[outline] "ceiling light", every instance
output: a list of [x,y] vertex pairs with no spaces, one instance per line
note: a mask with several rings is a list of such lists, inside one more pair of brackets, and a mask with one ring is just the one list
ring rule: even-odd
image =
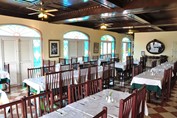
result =
[[38,18],[47,18],[48,17],[45,13],[41,12],[38,16]]
[[128,34],[133,34],[134,32],[130,29],[128,32]]
[[101,24],[100,29],[104,30],[108,28],[107,27],[106,25],[102,25]]

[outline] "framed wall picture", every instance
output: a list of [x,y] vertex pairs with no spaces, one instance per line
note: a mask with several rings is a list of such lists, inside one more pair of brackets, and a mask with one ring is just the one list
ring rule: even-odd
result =
[[59,57],[60,55],[60,41],[58,40],[49,40],[49,57],[51,58],[55,57]]
[[99,53],[99,43],[96,43],[95,41],[94,46],[93,52],[95,53]]

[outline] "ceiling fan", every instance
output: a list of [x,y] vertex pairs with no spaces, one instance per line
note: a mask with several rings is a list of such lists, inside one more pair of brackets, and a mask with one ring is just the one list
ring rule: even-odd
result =
[[[37,8],[27,7],[26,6],[27,9],[35,11],[35,12],[27,14],[30,15],[34,15],[38,14],[38,18],[40,18],[45,19],[49,17],[47,16],[51,16],[54,17],[55,15],[48,12],[55,12],[59,10],[57,9],[44,9],[44,5],[43,7],[44,3],[42,2],[40,2],[39,7],[40,8],[35,9]],[[37,6],[36,3],[35,5]]]
[[112,23],[101,23],[99,26],[99,27],[101,30],[105,30],[109,27],[112,27],[110,26],[114,24]]

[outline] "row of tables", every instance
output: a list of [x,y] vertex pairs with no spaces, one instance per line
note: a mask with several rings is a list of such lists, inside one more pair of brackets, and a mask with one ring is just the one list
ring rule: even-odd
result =
[[[66,118],[73,118],[73,116],[77,118],[91,118],[101,111],[104,106],[106,106],[108,109],[108,118],[118,118],[119,116],[119,101],[122,99],[124,99],[130,95],[129,93],[125,92],[117,91],[110,89],[106,89],[93,95],[91,95],[85,98],[70,104],[63,108],[45,115],[41,117],[44,118],[59,118],[57,117]],[[145,106],[145,115],[148,115],[148,111],[146,103]],[[108,100],[108,96],[110,95],[111,92],[111,101]]]

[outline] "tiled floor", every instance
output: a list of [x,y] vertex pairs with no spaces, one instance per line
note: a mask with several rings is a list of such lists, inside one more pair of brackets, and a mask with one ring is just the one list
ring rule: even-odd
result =
[[[172,91],[172,93],[170,99],[171,100],[169,100],[162,105],[159,105],[147,103],[148,106],[149,116],[144,117],[147,118],[177,118],[177,83]],[[11,94],[8,94],[8,96],[11,102],[12,101],[17,100],[26,95],[27,91],[26,89],[22,89],[22,87],[15,87],[11,89]],[[130,81],[126,81],[125,83],[115,82],[116,86],[114,88],[115,90],[128,91],[129,91],[130,85]],[[125,85],[123,88],[122,85]]]

